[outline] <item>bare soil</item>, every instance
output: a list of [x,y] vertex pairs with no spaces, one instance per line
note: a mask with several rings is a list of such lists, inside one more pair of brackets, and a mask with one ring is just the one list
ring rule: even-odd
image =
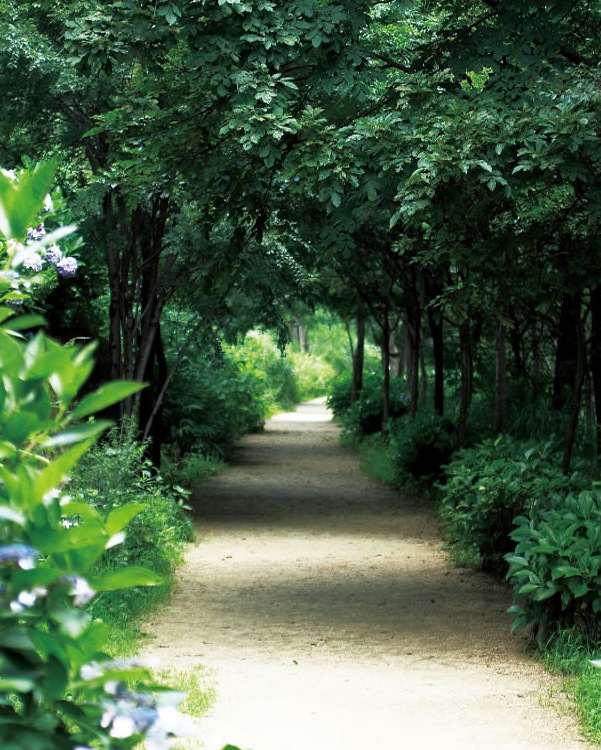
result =
[[218,700],[210,716],[200,721],[201,747],[216,750],[229,743],[256,750],[407,750],[494,748],[501,750],[581,750],[585,748],[558,685],[525,652],[524,636],[510,636],[509,589],[486,575],[451,567],[431,508],[361,475],[355,453],[339,445],[339,431],[319,399],[269,421],[264,433],[244,438],[233,466],[197,490],[192,498],[199,543],[191,548],[172,602],[147,626],[154,639],[145,653],[159,657],[164,665],[186,668],[202,663],[215,671]]

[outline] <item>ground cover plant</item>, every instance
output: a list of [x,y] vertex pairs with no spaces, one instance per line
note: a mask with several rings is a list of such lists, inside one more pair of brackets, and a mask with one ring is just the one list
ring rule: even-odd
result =
[[133,504],[141,509],[139,513],[130,521],[125,538],[121,544],[106,551],[95,565],[94,575],[102,575],[126,565],[142,565],[159,576],[162,583],[151,588],[118,590],[102,593],[87,607],[92,617],[98,617],[110,626],[112,633],[110,648],[114,655],[133,655],[139,643],[141,625],[145,616],[161,601],[168,596],[177,566],[181,563],[186,543],[193,539],[192,524],[185,512],[188,492],[178,485],[170,485],[155,471],[146,455],[146,447],[133,441],[132,430],[125,425],[120,428],[113,428],[101,444],[90,449],[72,473],[68,491],[77,501],[88,504],[104,517],[117,508]]

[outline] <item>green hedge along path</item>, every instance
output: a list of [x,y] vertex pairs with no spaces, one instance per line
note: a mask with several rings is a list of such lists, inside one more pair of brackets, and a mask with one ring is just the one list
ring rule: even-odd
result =
[[[270,420],[264,433],[243,439],[234,465],[195,491],[193,501],[199,544],[190,550],[171,604],[161,610],[148,629],[155,637],[145,652],[159,657],[162,664],[184,668],[201,663],[215,670],[218,696],[212,715],[200,721],[201,749],[218,750],[227,742],[255,750],[411,750],[489,748],[504,750],[582,750],[585,745],[567,711],[558,711],[558,685],[524,654],[523,636],[510,636],[510,590],[485,575],[450,567],[431,508],[361,475],[355,453],[339,445],[339,431],[320,399]],[[539,700],[552,694],[553,701]]]

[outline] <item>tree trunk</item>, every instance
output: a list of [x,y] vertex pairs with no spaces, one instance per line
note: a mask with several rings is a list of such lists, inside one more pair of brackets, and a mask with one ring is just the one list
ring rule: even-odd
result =
[[576,307],[575,296],[564,292],[562,296],[558,330],[552,398],[552,405],[555,410],[561,410],[566,406],[569,400],[568,394],[574,383],[574,373],[577,366],[578,350],[577,336],[576,332],[578,324],[574,316]]
[[307,327],[299,323],[298,329],[299,335],[299,341],[300,351],[304,353],[309,353],[310,350],[308,336],[308,331]]
[[357,321],[356,325],[357,341],[353,355],[352,363],[353,367],[351,393],[351,404],[356,403],[362,388],[363,382],[364,354],[366,329],[365,325],[366,319],[366,313],[364,301],[360,300],[358,304],[357,313]]
[[442,316],[438,311],[428,307],[427,313],[430,332],[432,339],[434,366],[434,410],[437,415],[443,416],[444,412],[444,359],[443,336],[443,321]]
[[594,397],[594,401],[596,428],[596,448],[597,456],[601,458],[601,286],[598,286],[590,292],[592,313],[591,322],[591,353],[590,358]]
[[410,358],[408,370],[408,383],[410,391],[411,402],[410,409],[410,419],[414,419],[417,413],[419,398],[419,376],[420,360],[421,338],[421,322],[422,312],[420,300],[420,291],[417,284],[417,279],[414,273],[412,280],[412,290],[406,308],[406,326],[407,336],[410,346],[409,350],[410,354]]
[[382,354],[383,383],[382,420],[382,431],[386,433],[388,421],[390,417],[390,353],[389,349],[390,345],[390,322],[388,309],[386,310],[383,317],[382,324],[382,346],[381,350]]
[[506,338],[505,327],[503,323],[499,321],[495,343],[495,409],[493,430],[495,434],[500,434],[505,431],[507,407],[506,376]]
[[564,452],[562,462],[562,471],[565,475],[569,473],[573,448],[575,441],[581,405],[582,389],[585,373],[585,344],[581,309],[582,305],[581,292],[571,296],[572,302],[572,318],[575,323],[576,365],[573,383],[570,408],[570,417],[566,433]]
[[473,363],[470,324],[466,321],[460,325],[459,330],[460,344],[461,366],[460,409],[458,427],[458,448],[461,449],[466,445],[467,433],[467,423],[473,388]]

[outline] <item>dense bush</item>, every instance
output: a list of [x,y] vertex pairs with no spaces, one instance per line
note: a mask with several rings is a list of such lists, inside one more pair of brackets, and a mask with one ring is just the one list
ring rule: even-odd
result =
[[178,486],[170,486],[154,471],[144,455],[144,447],[134,441],[130,430],[114,428],[106,441],[92,449],[81,461],[71,478],[70,489],[72,496],[91,505],[103,516],[132,503],[139,507],[139,511],[129,524],[127,534],[121,544],[106,550],[95,566],[94,574],[99,575],[126,565],[143,565],[162,577],[164,585],[135,591],[130,589],[107,592],[97,598],[91,606],[92,614],[123,628],[146,612],[155,601],[162,596],[167,583],[182,555],[185,542],[191,540],[193,533],[192,525],[184,510],[187,492]]
[[399,419],[391,421],[390,430],[390,448],[396,480],[400,485],[412,480],[424,480],[430,482],[440,477],[443,465],[449,461],[456,445],[456,430],[451,420],[432,414],[420,414],[413,420]]
[[514,552],[505,556],[509,569],[507,576],[514,587],[514,603],[510,610],[515,617],[513,627],[518,628],[530,624],[546,629],[579,625],[596,637],[601,635],[601,492],[597,489],[564,498],[549,508],[533,507],[530,518],[519,515],[515,520],[516,527],[510,534],[512,540],[517,543]]
[[505,571],[504,555],[512,551],[514,545],[510,537],[515,518],[528,513],[535,507],[548,508],[571,492],[580,492],[589,485],[584,474],[576,471],[570,476],[563,476],[559,468],[562,459],[554,452],[552,443],[538,444],[519,442],[505,435],[496,439],[489,439],[478,445],[458,452],[445,470],[446,482],[442,488],[441,512],[451,544],[459,549],[474,551],[479,556],[482,568],[500,571]]
[[[358,401],[350,406],[351,384],[351,378],[347,377],[340,379],[333,384],[331,393],[327,402],[336,417],[341,418],[345,428],[348,432],[355,436],[371,435],[381,431],[383,419],[383,379],[381,374],[372,374],[364,377],[363,386]],[[390,418],[397,418],[409,412],[410,398],[405,391],[403,382],[399,377],[390,380]]]
[[337,379],[331,384],[329,394],[327,398],[327,406],[332,412],[335,418],[340,419],[347,412],[351,405],[351,394],[352,376],[348,374]]
[[237,363],[227,355],[195,353],[183,359],[166,395],[164,409],[164,420],[168,441],[175,443],[181,453],[195,452],[221,456],[226,455],[232,443],[246,433],[260,430],[270,407],[269,400],[265,393],[263,376],[242,360]]

